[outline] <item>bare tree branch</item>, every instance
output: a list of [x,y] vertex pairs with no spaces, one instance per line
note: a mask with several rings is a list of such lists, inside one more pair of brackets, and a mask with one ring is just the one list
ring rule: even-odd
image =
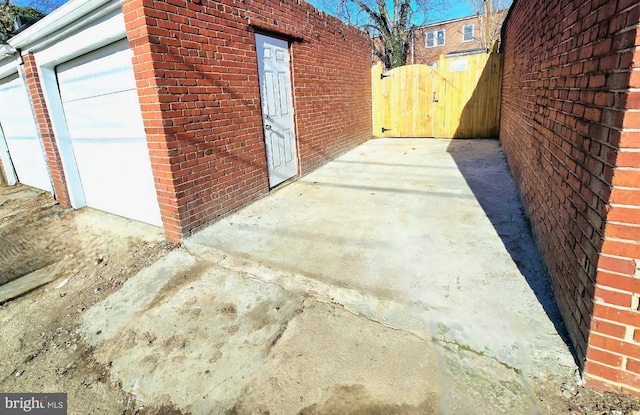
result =
[[28,8],[30,7],[43,13],[47,14],[51,12],[67,2],[69,0],[29,0],[28,2],[24,2]]
[[473,5],[475,12],[479,19],[481,28],[481,42],[484,48],[491,50],[496,49],[500,38],[500,32],[503,21],[506,15],[506,11],[511,4],[513,0],[467,0]]
[[28,2],[21,2],[21,5],[16,5],[14,0],[0,0],[0,43],[6,42],[9,38],[13,36],[19,28],[14,27],[14,23],[17,16],[21,16],[38,19],[43,17],[47,14],[68,1],[69,0],[31,0]]
[[414,27],[424,22],[434,9],[443,10],[442,5],[452,0],[315,0],[314,3],[320,8],[350,23],[367,30],[372,37],[374,54],[379,57],[387,69],[406,65],[407,53],[413,34]]

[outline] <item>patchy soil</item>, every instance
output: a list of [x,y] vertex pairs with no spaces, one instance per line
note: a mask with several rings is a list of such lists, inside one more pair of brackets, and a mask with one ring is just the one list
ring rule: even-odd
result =
[[[36,194],[21,187],[15,188],[2,188],[3,197],[0,203],[0,265],[0,285],[37,270],[53,264],[66,255],[72,255],[78,252],[78,247],[73,245],[73,241],[65,238],[58,238],[57,243],[51,243],[51,236],[56,234],[54,227],[63,228],[61,235],[68,232],[69,219],[67,216],[68,212],[61,208],[45,193]],[[24,196],[35,196],[30,198]]]
[[69,414],[180,414],[168,404],[154,408],[140,408],[133,395],[124,392],[118,382],[111,379],[109,368],[95,362],[92,356],[92,348],[83,343],[75,331],[83,312],[115,291],[131,276],[168,253],[175,247],[163,241],[161,229],[89,210],[76,211],[60,207],[48,194],[24,187],[0,187],[0,282],[6,282],[42,268],[58,277],[54,282],[0,305],[0,337],[3,341],[0,363],[0,391],[5,392],[64,392],[68,394]]
[[540,408],[549,408],[548,404],[554,400],[561,400],[566,410],[561,413],[576,415],[640,415],[640,398],[629,395],[613,392],[605,392],[587,389],[577,386],[575,382],[567,382],[559,387],[553,383],[542,384],[540,389],[537,390],[538,399]]
[[[146,406],[132,394],[124,390],[119,380],[113,377],[114,367],[95,358],[98,352],[81,338],[78,329],[88,309],[117,291],[134,274],[164,257],[176,247],[163,241],[161,229],[90,210],[75,211],[59,207],[47,194],[19,187],[0,187],[0,284],[39,270],[45,269],[56,276],[54,281],[12,300],[0,304],[0,336],[3,340],[0,364],[0,392],[64,392],[68,394],[69,414],[160,415],[186,415],[169,400]],[[584,415],[640,415],[640,399],[626,395],[586,390],[571,382],[560,385],[552,381],[541,380],[533,387],[540,413]],[[298,413],[308,415],[407,414],[430,414],[439,412],[429,400],[417,405],[377,405],[376,398],[353,386],[343,386],[337,388],[334,396],[322,404],[311,404]],[[176,289],[195,282],[203,272],[201,265],[197,263],[180,274],[185,279],[171,284]],[[230,319],[246,309],[231,303],[221,304],[216,315]],[[237,404],[229,414],[256,413]],[[290,373],[274,373],[272,378],[281,377],[284,384],[292,378]],[[171,351],[187,344],[183,340],[178,346],[168,341]],[[152,305],[171,297],[168,292]],[[204,376],[198,373],[184,373],[190,377]],[[122,344],[132,339],[116,339]],[[261,312],[255,318],[263,318],[266,313]],[[292,349],[281,352],[285,357]],[[269,309],[281,310],[275,306]]]

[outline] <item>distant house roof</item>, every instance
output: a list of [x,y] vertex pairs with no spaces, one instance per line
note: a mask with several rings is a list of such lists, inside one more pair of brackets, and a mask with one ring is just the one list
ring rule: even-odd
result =
[[458,51],[453,51],[446,54],[446,56],[453,57],[458,56],[462,56],[478,54],[487,52],[487,49],[483,48],[476,48],[474,49]]
[[[482,15],[477,14],[473,14],[462,17],[433,22],[414,28],[417,30],[428,28],[436,26],[445,25],[462,21],[467,20],[480,18]],[[509,9],[502,9],[497,12],[506,15]]]
[[474,14],[462,17],[453,19],[450,19],[429,23],[415,28],[417,29],[421,29],[435,26],[444,25],[451,23],[453,23],[465,20],[478,18],[478,14]]

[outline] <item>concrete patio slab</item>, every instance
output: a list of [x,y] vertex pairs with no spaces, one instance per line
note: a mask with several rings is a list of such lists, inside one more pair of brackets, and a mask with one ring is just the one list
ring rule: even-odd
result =
[[187,239],[182,248],[126,282],[119,291],[85,314],[81,332],[95,348],[97,360],[110,365],[112,375],[144,402],[168,401],[193,414],[469,414],[514,414],[559,413],[558,401],[541,400],[539,390],[571,380],[575,366],[544,272],[497,141],[465,140],[380,139],[371,141]]
[[573,363],[564,343],[558,336],[556,327],[561,321],[545,278],[545,274],[497,140],[465,141],[388,139],[371,141],[296,182],[199,232],[186,242],[187,246],[199,245],[214,248],[278,270],[285,270],[324,282],[403,304],[416,314],[429,313],[428,325],[436,338],[446,341],[450,339],[534,374],[538,365],[556,364],[558,353],[564,350],[567,364]]

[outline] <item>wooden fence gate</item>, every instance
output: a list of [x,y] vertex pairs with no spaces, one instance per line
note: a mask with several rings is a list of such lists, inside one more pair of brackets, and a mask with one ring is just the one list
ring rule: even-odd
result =
[[501,84],[501,56],[497,54],[478,54],[446,58],[442,55],[436,65],[407,65],[383,73],[382,65],[379,63],[372,68],[373,121],[374,137],[415,137],[470,138],[493,137],[498,136],[499,124],[499,108]]

